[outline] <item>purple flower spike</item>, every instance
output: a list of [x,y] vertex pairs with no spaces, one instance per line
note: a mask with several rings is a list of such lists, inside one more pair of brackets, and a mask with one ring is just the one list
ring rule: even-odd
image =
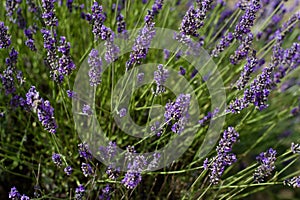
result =
[[5,23],[0,21],[0,48],[8,48],[10,46],[11,42],[11,36],[7,33],[8,29],[8,27],[7,27],[3,24]]
[[89,55],[88,62],[88,63],[90,67],[89,73],[90,81],[90,85],[92,86],[96,86],[101,83],[102,69],[102,61],[97,50],[96,49],[92,49]]
[[277,152],[271,148],[266,152],[263,152],[259,154],[260,155],[256,157],[256,159],[260,165],[255,171],[253,175],[254,177],[254,181],[258,183],[260,183],[265,182],[266,178],[271,175],[272,171],[275,169],[275,165],[276,157]]
[[52,156],[53,163],[57,166],[60,167],[62,164],[61,156],[58,154],[54,153]]
[[42,18],[45,19],[45,24],[48,26],[56,26],[58,25],[58,21],[55,15],[54,6],[54,2],[55,4],[56,0],[42,0],[42,6],[44,10],[44,12],[42,14]]
[[166,122],[170,125],[171,125],[173,121],[173,124],[171,128],[172,132],[179,134],[182,133],[187,123],[189,118],[189,114],[188,110],[189,110],[191,94],[180,94],[177,98],[175,102],[171,102],[166,104],[165,109],[164,118],[165,116],[165,122]]
[[73,170],[71,166],[66,166],[68,167],[64,168],[64,171],[68,176],[72,174]]
[[84,196],[85,192],[85,187],[83,185],[79,185],[75,190],[75,199],[78,200],[82,200]]
[[235,154],[231,153],[230,153],[232,149],[233,144],[237,142],[239,135],[237,131],[232,127],[228,127],[224,132],[220,141],[216,149],[218,155],[214,157],[210,160],[206,159],[203,164],[204,168],[209,170],[210,172],[209,174],[210,182],[215,185],[219,183],[221,179],[221,177],[225,169],[225,167],[232,165],[237,159]]
[[154,72],[154,80],[156,83],[156,91],[154,91],[154,94],[157,95],[165,92],[166,90],[164,85],[166,81],[169,76],[169,71],[167,69],[166,70],[162,64],[159,64],[157,68],[159,69],[155,71]]

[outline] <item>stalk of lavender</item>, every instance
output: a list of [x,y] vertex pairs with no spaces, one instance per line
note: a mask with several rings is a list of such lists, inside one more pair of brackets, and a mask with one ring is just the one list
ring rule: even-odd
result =
[[71,46],[69,42],[66,41],[66,37],[62,36],[61,35],[60,41],[60,45],[58,48],[58,52],[59,52],[63,55],[59,58],[58,65],[59,63],[58,71],[60,75],[60,77],[64,77],[65,75],[69,75],[76,67],[72,59],[71,60],[70,51]]
[[18,53],[13,47],[11,51],[9,54],[9,58],[6,58],[6,62],[7,68],[0,74],[0,78],[2,82],[2,87],[4,88],[6,96],[7,95],[15,93],[16,89],[15,82],[15,77],[17,74],[16,68],[15,66],[17,62],[18,54]]
[[156,91],[154,91],[154,94],[157,95],[165,92],[165,88],[164,85],[169,75],[169,73],[167,69],[166,70],[162,64],[161,64],[157,66],[158,70],[154,71],[154,80],[156,83]]
[[117,31],[119,35],[119,37],[123,38],[127,38],[128,37],[126,27],[126,23],[124,19],[124,16],[123,15],[119,13],[117,16]]
[[54,110],[49,101],[47,99],[46,101],[42,98],[39,96],[39,92],[36,91],[35,86],[31,86],[31,87],[27,93],[26,96],[26,103],[29,108],[35,113],[37,113],[39,121],[41,122],[44,127],[44,129],[51,133],[56,133],[57,125],[54,116]]
[[238,23],[235,27],[235,29],[233,33],[230,32],[224,36],[223,37],[217,45],[212,51],[212,56],[216,57],[227,47],[231,44],[234,38],[242,42],[244,39],[245,41],[245,35],[251,33],[251,28],[254,24],[254,22],[256,18],[256,14],[259,10],[261,8],[260,1],[258,0],[251,0],[247,6],[245,8],[245,12],[240,19]]
[[225,167],[232,165],[237,159],[236,160],[236,155],[233,153],[231,153],[232,149],[234,143],[236,143],[239,136],[238,132],[232,127],[228,127],[224,132],[220,141],[216,149],[217,153],[217,155],[208,161],[208,157],[204,162],[204,168],[209,170],[210,171],[209,175],[210,181],[213,184],[217,184],[220,182],[222,174],[224,173]]
[[148,10],[148,12],[144,19],[145,23],[144,27],[141,29],[136,39],[132,48],[132,52],[130,53],[130,57],[126,64],[126,70],[128,71],[135,64],[140,64],[142,59],[145,59],[149,49],[151,42],[151,41],[155,35],[155,31],[154,27],[155,25],[154,18],[159,12],[162,8],[163,2],[163,0],[156,0],[152,6],[152,10]]
[[42,6],[43,10],[42,17],[45,21],[45,24],[48,26],[58,26],[58,19],[57,19],[55,14],[54,3],[57,1],[55,0],[42,0]]
[[256,159],[260,165],[255,171],[253,175],[254,177],[254,181],[258,183],[264,182],[268,176],[270,176],[275,168],[276,155],[277,153],[275,149],[274,151],[271,147],[267,152],[264,152],[260,153],[260,155],[256,157]]
[[59,77],[58,72],[58,58],[56,44],[56,34],[54,30],[53,35],[52,35],[51,31],[44,28],[42,29],[41,30],[41,34],[42,33],[44,41],[44,48],[45,48],[47,52],[47,56],[46,60],[48,65],[50,69],[50,76],[53,80],[58,81],[62,79],[62,78]]
[[3,24],[5,23],[0,21],[0,48],[8,48],[10,46],[11,42],[11,36],[7,33],[8,31],[8,27],[7,27]]
[[177,98],[175,102],[170,102],[166,104],[165,109],[164,118],[165,116],[165,123],[166,121],[169,125],[173,125],[172,126],[171,128],[172,132],[179,134],[182,133],[187,123],[189,118],[189,114],[188,110],[189,110],[191,94],[180,94]]
[[27,38],[26,42],[25,40],[25,45],[31,49],[32,51],[36,51],[37,50],[35,45],[34,43],[33,34],[37,33],[36,32],[36,30],[34,28],[30,27],[29,28],[24,30],[24,33]]
[[90,79],[89,80],[91,86],[96,86],[101,83],[102,67],[102,61],[99,55],[99,53],[96,49],[92,49],[89,55],[88,59],[88,63],[90,67],[89,74]]
[[250,56],[247,57],[247,62],[244,67],[239,78],[239,79],[236,84],[237,88],[240,90],[244,89],[247,84],[248,83],[250,79],[250,75],[253,73],[254,69],[258,63],[258,61],[256,57],[256,52],[257,51],[253,50]]
[[253,41],[253,37],[254,37],[252,33],[251,32],[244,37],[246,38],[243,38],[241,44],[235,52],[233,56],[232,54],[230,57],[230,60],[231,64],[235,65],[237,64],[246,57],[248,56],[248,54],[251,50],[252,45]]
[[110,63],[116,60],[120,51],[118,46],[114,44],[114,40],[115,36],[114,32],[109,28],[104,25],[103,23],[105,20],[105,16],[103,13],[103,9],[101,5],[100,5],[96,2],[95,1],[92,7],[92,18],[91,23],[93,23],[93,33],[96,41],[100,38],[105,42],[104,44],[106,48],[105,56],[105,60],[109,63]]
[[181,25],[179,29],[181,33],[187,36],[190,36],[199,37],[199,34],[196,32],[204,25],[204,21],[206,18],[206,14],[207,12],[210,8],[213,1],[211,0],[196,0],[196,8],[193,6],[192,5],[186,13],[182,21]]
[[15,18],[14,20],[13,17],[15,10],[17,10],[22,2],[22,0],[6,0],[6,8],[7,16],[8,16],[10,21],[15,22]]

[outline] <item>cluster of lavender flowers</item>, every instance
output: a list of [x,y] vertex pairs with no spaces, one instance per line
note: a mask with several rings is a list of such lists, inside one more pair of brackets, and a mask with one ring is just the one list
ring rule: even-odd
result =
[[[2,82],[2,85],[5,91],[6,96],[7,95],[12,94],[16,92],[15,80],[15,76],[20,72],[17,72],[16,67],[17,60],[18,56],[18,53],[13,47],[9,54],[9,56],[10,57],[6,58],[6,62],[7,68],[0,74],[0,78]],[[17,79],[20,80],[23,78],[17,75]]]
[[237,131],[232,127],[228,127],[224,132],[220,141],[216,149],[217,153],[217,155],[211,159],[210,160],[206,159],[203,164],[204,168],[204,169],[208,169],[210,171],[209,175],[210,181],[213,184],[218,184],[220,181],[222,174],[224,173],[225,167],[232,165],[237,159],[235,154],[231,153],[233,145],[237,142],[239,135]]
[[155,71],[154,72],[154,80],[156,83],[156,90],[152,92],[156,95],[160,94],[165,92],[166,90],[164,85],[166,81],[169,76],[169,71],[167,69],[166,70],[162,64],[159,64],[157,68],[159,69]]
[[167,103],[165,107],[165,111],[164,115],[165,121],[168,125],[172,125],[171,128],[172,132],[179,134],[183,132],[190,116],[188,111],[190,106],[191,95],[189,94],[181,94],[176,98],[175,102],[171,102]]
[[[43,0],[42,3],[43,10],[42,17],[44,20],[46,26],[50,27],[50,30],[44,28],[40,29],[43,36],[44,42],[44,47],[47,52],[47,56],[46,61],[50,68],[50,75],[53,80],[61,83],[66,75],[70,75],[71,73],[76,67],[72,59],[71,60],[70,50],[71,46],[69,42],[66,41],[66,37],[61,36],[59,42],[59,47],[57,41],[57,37],[56,28],[58,25],[58,20],[55,15],[55,4],[56,0]],[[29,38],[29,44],[32,49],[33,41],[30,37],[26,36]],[[61,55],[59,58],[58,51]]]
[[29,28],[24,30],[24,33],[27,38],[26,42],[25,40],[25,45],[31,49],[33,51],[37,51],[36,47],[34,43],[35,42],[33,38],[33,34],[37,33],[36,32],[36,27],[29,27]]
[[261,7],[260,1],[258,0],[251,0],[249,3],[247,0],[247,4],[241,8],[245,9],[245,12],[240,19],[238,24],[235,26],[235,30],[233,32],[229,32],[225,35],[222,38],[219,43],[212,51],[212,56],[216,57],[227,47],[232,43],[234,39],[238,39],[237,40],[242,42],[241,46],[239,48],[235,53],[235,55],[231,57],[231,63],[235,64],[239,62],[242,58],[246,57],[248,53],[250,48],[252,45],[253,35],[251,35],[251,28],[254,24],[254,22],[256,18],[256,14],[259,10]]
[[42,0],[42,4],[43,10],[42,17],[45,21],[45,24],[48,26],[58,26],[58,20],[55,14],[54,2],[55,4],[56,0]]
[[35,87],[36,86],[31,86],[26,95],[26,103],[33,112],[37,113],[39,121],[41,122],[44,127],[44,129],[51,133],[56,133],[57,127],[57,125],[54,116],[54,108],[51,106],[49,101],[42,98],[40,96]]
[[5,26],[4,22],[0,22],[0,49],[3,48],[8,48],[10,46],[11,42],[11,37],[8,33],[8,27]]
[[84,160],[85,161],[81,163],[81,171],[82,171],[84,176],[86,177],[91,175],[94,174],[94,171],[92,167],[89,162],[93,157],[91,152],[87,143],[84,142],[79,144],[78,147],[79,156],[83,158]]
[[209,10],[213,1],[211,0],[196,0],[196,8],[193,6],[191,6],[184,16],[179,29],[182,34],[188,36],[200,37],[197,31],[204,25],[204,19],[205,21],[207,11]]
[[24,194],[22,195],[20,194],[16,188],[17,187],[12,187],[10,192],[9,193],[9,199],[16,200],[30,200],[30,198]]
[[75,199],[78,200],[82,200],[86,191],[84,186],[83,185],[79,185],[75,190]]
[[89,55],[88,59],[88,63],[90,67],[90,69],[88,73],[90,78],[89,81],[91,86],[96,86],[101,83],[102,65],[102,61],[100,55],[99,57],[99,53],[96,49],[92,49]]
[[256,159],[260,165],[259,166],[255,171],[253,175],[254,179],[255,182],[260,183],[265,181],[267,177],[269,177],[272,173],[272,172],[275,168],[276,155],[277,153],[275,149],[274,151],[271,147],[268,151],[260,153],[260,155],[256,157]]
[[162,8],[163,4],[163,0],[155,0],[151,10],[148,10],[148,14],[144,17],[145,24],[141,30],[140,31],[136,39],[132,48],[132,52],[130,53],[130,57],[126,64],[126,70],[129,70],[135,64],[140,64],[142,59],[145,59],[147,54],[150,47],[151,42],[155,35],[155,31],[154,27],[155,25],[154,18]]
[[105,56],[105,60],[109,63],[110,63],[116,60],[120,51],[118,46],[114,44],[115,34],[111,29],[107,27],[103,24],[106,18],[103,12],[103,8],[102,7],[99,3],[95,2],[94,3],[92,7],[92,14],[90,14],[91,18],[87,19],[93,24],[93,33],[96,41],[100,38],[105,42],[104,44],[106,48]]

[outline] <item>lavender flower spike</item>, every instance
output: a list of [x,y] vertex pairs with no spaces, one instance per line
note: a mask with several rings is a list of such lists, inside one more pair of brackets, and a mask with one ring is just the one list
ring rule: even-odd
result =
[[232,153],[230,153],[232,150],[233,144],[236,143],[239,136],[238,132],[232,127],[228,127],[224,132],[220,141],[216,149],[217,153],[217,155],[210,160],[206,159],[204,162],[204,168],[209,170],[210,171],[209,175],[210,181],[213,184],[218,184],[226,166],[229,166],[236,162],[236,155]]
[[88,73],[89,73],[90,80],[90,85],[92,86],[96,86],[101,83],[102,67],[102,61],[99,55],[99,53],[96,49],[92,49],[89,55],[88,62],[90,69]]
[[271,148],[266,152],[263,152],[256,158],[260,165],[255,171],[253,177],[254,175],[254,181],[258,183],[264,182],[267,177],[271,175],[272,171],[275,169],[275,165],[276,157],[277,152]]
[[171,102],[166,104],[165,109],[164,118],[165,116],[165,122],[166,122],[170,125],[172,125],[171,129],[172,131],[173,132],[178,134],[182,133],[188,121],[189,117],[189,112],[188,112],[190,104],[191,95],[189,94],[180,94],[177,98],[175,102]]
[[42,18],[45,19],[45,24],[48,26],[57,26],[58,24],[58,20],[55,15],[54,4],[57,1],[55,0],[42,0],[42,6],[44,10],[44,12],[42,14]]
[[0,49],[3,48],[8,48],[10,46],[11,42],[11,36],[7,33],[8,29],[8,27],[7,27],[3,24],[5,23],[0,21]]
[[169,76],[169,71],[167,69],[166,70],[162,64],[159,64],[157,68],[159,69],[155,71],[154,72],[154,80],[156,83],[156,91],[153,93],[156,95],[166,92],[164,91],[166,90],[164,85],[166,81]]

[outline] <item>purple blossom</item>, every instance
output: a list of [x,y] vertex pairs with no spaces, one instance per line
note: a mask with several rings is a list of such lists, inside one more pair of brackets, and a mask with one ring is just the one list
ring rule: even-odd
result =
[[141,182],[142,178],[141,174],[137,172],[130,172],[128,171],[125,175],[125,176],[121,181],[122,184],[128,189],[133,189]]
[[231,64],[235,65],[237,64],[243,59],[247,56],[251,49],[252,48],[253,38],[254,37],[252,33],[248,33],[243,39],[242,37],[242,42],[240,46],[237,49],[234,54],[230,56],[230,60]]
[[107,147],[102,146],[100,147],[99,148],[99,155],[103,161],[104,160],[109,161],[113,159],[116,154],[117,149],[116,151],[117,146],[115,142],[110,141]]
[[148,10],[148,12],[144,19],[145,23],[145,24],[141,30],[140,30],[132,48],[132,52],[130,53],[130,57],[126,64],[126,70],[128,71],[132,66],[136,64],[140,64],[142,59],[145,59],[147,54],[150,47],[151,42],[154,37],[156,32],[154,28],[155,25],[154,18],[162,8],[163,2],[163,0],[155,0],[151,10]]
[[89,74],[90,80],[90,85],[92,86],[96,86],[101,83],[102,67],[102,61],[99,55],[99,53],[96,49],[92,49],[89,55],[88,59],[88,63],[90,67]]
[[99,195],[99,199],[102,200],[109,200],[111,199],[110,195],[112,188],[111,189],[110,185],[107,184],[102,190],[101,188],[101,194]]
[[73,0],[67,0],[66,5],[70,13],[71,11],[72,13],[73,7]]
[[230,32],[229,32],[224,36],[222,36],[222,37],[218,44],[217,45],[212,51],[211,55],[215,57],[217,57],[220,53],[224,51],[226,47],[228,47],[232,42],[234,38],[233,34]]
[[91,152],[87,143],[83,142],[83,143],[78,144],[78,148],[79,156],[87,160],[89,159],[93,159],[91,158],[93,157]]
[[300,188],[300,176],[297,176],[293,177],[294,178],[284,180],[283,184],[294,188]]
[[144,73],[140,73],[138,74],[137,75],[137,80],[140,84],[143,80],[144,78]]
[[71,47],[69,42],[66,42],[66,39],[63,35],[60,39],[60,45],[58,48],[58,53],[59,51],[62,55],[59,59],[58,63],[59,65],[58,69],[59,75],[61,78],[61,79],[66,75],[72,74],[70,73],[74,70],[75,70],[76,67],[72,59],[71,58],[70,53],[70,49]]
[[2,81],[2,86],[5,91],[5,95],[7,95],[15,93],[16,90],[14,78],[14,69],[10,67],[9,67],[3,71],[1,75],[0,73],[0,78]]
[[75,199],[78,200],[82,200],[83,196],[84,198],[85,191],[85,187],[83,185],[79,185],[75,190]]
[[48,100],[44,101],[44,99],[40,97],[38,92],[36,91],[35,86],[31,86],[31,87],[27,93],[26,96],[26,103],[30,108],[33,112],[37,113],[39,121],[41,122],[44,127],[44,129],[51,133],[56,133],[57,125],[54,116],[54,110],[49,101]]
[[22,0],[6,0],[6,8],[7,16],[9,16],[10,21],[14,21],[13,16],[14,13],[17,8],[19,8],[19,7],[22,2]]
[[124,16],[122,14],[118,14],[117,17],[117,31],[120,35],[121,37],[126,38],[128,37],[126,27],[126,23],[124,19]]
[[186,69],[181,66],[180,65],[180,69],[178,73],[179,74],[183,76],[186,74]]
[[238,24],[236,25],[233,36],[239,40],[242,40],[243,36],[251,32],[250,28],[254,25],[254,21],[256,18],[256,14],[261,7],[260,2],[260,0],[251,0],[251,1],[247,7],[244,14],[240,19]]
[[45,21],[45,24],[48,26],[58,26],[58,21],[55,15],[54,8],[54,2],[55,4],[56,0],[42,0],[42,6],[43,10],[42,17]]
[[209,170],[210,171],[209,175],[210,181],[213,184],[218,184],[223,173],[225,169],[225,167],[232,165],[237,160],[235,154],[231,153],[233,145],[237,142],[239,135],[237,131],[232,127],[228,127],[227,130],[224,131],[222,136],[216,149],[217,153],[217,155],[210,160],[206,159],[203,164],[204,168]]
[[72,174],[73,170],[71,166],[68,166],[64,168],[64,171],[68,176]]
[[92,168],[90,164],[86,163],[82,163],[81,168],[82,171],[85,177],[86,177],[93,174],[94,173]]
[[126,70],[128,70],[135,64],[140,64],[142,59],[145,59],[147,54],[150,47],[151,42],[155,35],[154,23],[153,22],[151,23],[146,23],[144,27],[141,29],[136,39],[132,48],[132,52],[130,53],[130,57],[126,64]]
[[67,94],[69,98],[76,98],[77,97],[77,93],[73,91],[69,90],[67,90]]
[[120,170],[121,169],[117,168],[116,169],[111,166],[108,166],[106,170],[106,173],[110,179],[115,180],[119,177],[120,173]]
[[11,36],[7,33],[8,31],[8,27],[7,27],[3,24],[5,23],[0,21],[0,48],[8,48],[10,46],[11,42]]
[[164,59],[167,60],[168,60],[168,59],[170,56],[170,51],[168,49],[164,49],[163,51],[164,55]]
[[86,104],[84,104],[82,110],[82,112],[86,115],[91,115],[92,113],[90,105]]
[[59,167],[62,165],[62,162],[60,154],[54,153],[52,156],[52,160],[55,165]]
[[123,117],[126,116],[127,112],[127,109],[125,108],[121,108],[119,112],[120,119],[121,118]]
[[258,168],[255,171],[253,175],[254,177],[254,181],[258,183],[264,182],[268,176],[270,176],[275,168],[276,155],[277,153],[275,149],[274,151],[271,147],[268,151],[260,153],[259,156],[256,157],[257,162],[260,164]]
[[253,72],[255,68],[258,64],[258,61],[256,57],[256,51],[253,51],[251,55],[247,57],[247,63],[245,64],[238,81],[237,81],[236,85],[239,90],[243,90],[249,81],[251,77],[250,77]]
[[300,107],[298,106],[296,107],[294,107],[290,112],[293,116],[297,116],[300,112]]
[[9,199],[16,200],[20,199],[21,195],[20,194],[16,188],[17,187],[12,187],[9,193]]
[[166,70],[162,64],[159,64],[157,68],[159,69],[155,71],[154,72],[154,80],[156,83],[156,91],[154,91],[154,94],[157,95],[165,92],[166,90],[164,85],[166,81],[169,76],[169,71],[167,69]]
[[212,0],[197,0],[196,2],[197,6],[196,8],[193,6],[191,6],[184,16],[179,29],[181,33],[185,34],[183,35],[199,37],[198,31],[204,24],[204,19],[205,21],[207,11],[209,10],[211,6]]
[[170,102],[166,104],[165,109],[164,118],[165,116],[165,122],[166,122],[170,125],[172,125],[171,129],[172,131],[173,132],[178,134],[182,133],[187,123],[189,118],[189,114],[188,110],[189,110],[191,94],[180,94],[177,98],[175,102]]

